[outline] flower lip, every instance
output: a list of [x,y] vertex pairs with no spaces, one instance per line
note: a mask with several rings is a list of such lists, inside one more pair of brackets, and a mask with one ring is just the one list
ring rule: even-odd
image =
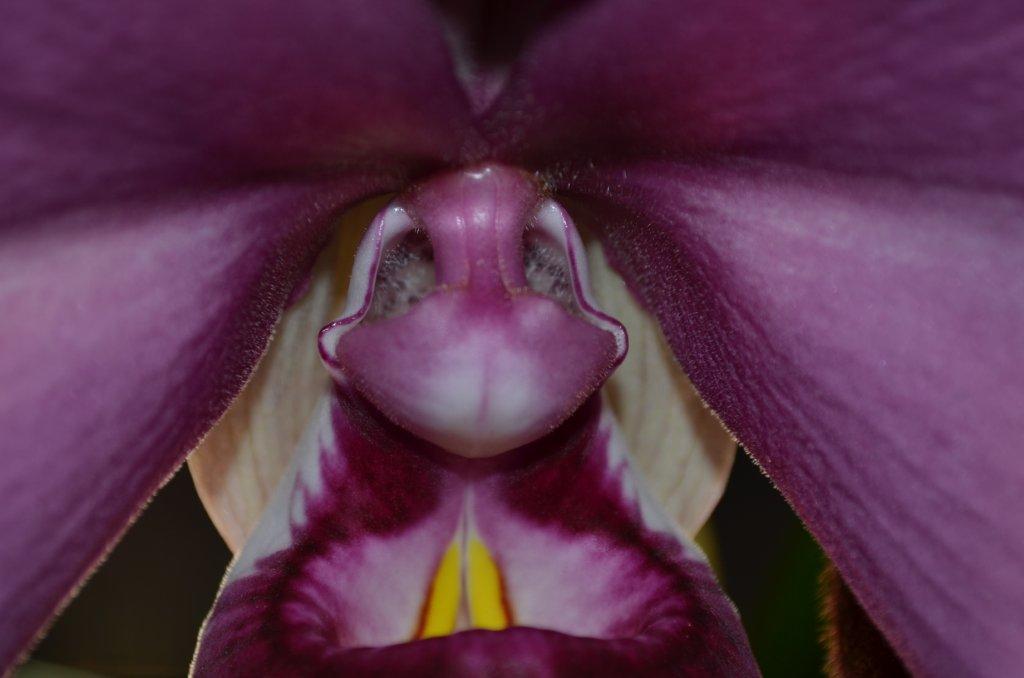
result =
[[193,668],[195,675],[352,675],[663,675],[758,675],[737,615],[717,585],[706,562],[673,531],[632,474],[614,419],[596,395],[555,431],[514,454],[517,464],[507,465],[507,455],[491,459],[463,459],[443,454],[390,422],[347,385],[338,383],[318,414],[290,472],[249,543],[237,559],[203,629]]
[[[450,451],[470,457],[489,456],[511,450],[551,432],[597,390],[627,353],[626,330],[614,319],[598,310],[589,296],[586,265],[580,238],[565,210],[541,193],[536,181],[521,171],[491,165],[445,175],[415,187],[378,214],[358,251],[346,310],[341,318],[325,327],[320,334],[320,354],[335,380],[351,384],[396,424]],[[429,238],[434,269],[430,277],[417,273],[414,281],[398,281],[399,288],[433,282],[433,290],[416,290],[413,302],[397,314],[379,318],[371,314],[386,252],[418,229]],[[543,238],[562,261],[575,311],[531,284],[524,259],[524,239],[526,235]]]

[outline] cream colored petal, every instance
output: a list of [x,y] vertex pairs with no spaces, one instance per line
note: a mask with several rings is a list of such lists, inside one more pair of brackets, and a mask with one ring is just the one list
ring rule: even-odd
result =
[[362,205],[343,216],[337,235],[321,255],[313,271],[308,290],[300,301],[286,311],[265,355],[248,384],[220,421],[192,453],[188,461],[198,493],[212,520],[230,548],[237,552],[245,542],[273,492],[313,414],[320,397],[330,381],[317,352],[317,335],[321,327],[339,315],[343,306],[355,250],[368,224],[386,201],[382,198]]
[[736,443],[715,416],[707,409],[673,356],[656,321],[635,300],[624,282],[609,266],[597,240],[587,242],[592,289],[600,307],[625,325],[629,335],[629,354],[607,383],[606,391],[636,463],[652,493],[669,515],[673,517],[691,538],[702,526],[722,495],[735,455]]

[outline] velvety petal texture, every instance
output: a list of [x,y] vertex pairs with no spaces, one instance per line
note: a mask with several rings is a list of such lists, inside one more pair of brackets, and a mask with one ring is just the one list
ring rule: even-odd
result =
[[1018,2],[697,4],[608,2],[584,3],[537,30],[489,116],[497,139],[517,157],[553,167],[553,183],[584,200],[585,223],[599,230],[615,264],[662,323],[671,345],[701,393],[791,501],[910,669],[926,675],[1007,675],[1022,665],[1024,574],[1024,462],[1019,450],[1024,441],[1024,127],[1020,126],[1024,80],[1024,15]]
[[465,100],[453,74],[443,36],[429,7],[407,2],[344,3],[308,1],[290,2],[59,3],[15,0],[4,5],[0,34],[0,257],[0,427],[2,439],[0,572],[0,666],[8,666],[149,496],[226,407],[263,351],[281,308],[306,271],[339,210],[359,197],[398,188],[410,172],[444,163],[472,143]]
[[220,419],[188,457],[189,470],[199,495],[208,514],[232,551],[239,551],[261,515],[311,420],[330,378],[323,367],[314,338],[322,327],[340,314],[344,306],[353,257],[367,224],[384,205],[378,201],[368,201],[343,215],[335,235],[320,254],[307,282],[297,290],[282,316],[268,349],[243,390]]
[[405,177],[411,165],[428,166],[457,159],[473,142],[464,96],[452,71],[444,36],[431,9],[418,2],[388,1],[370,3],[311,0],[254,3],[231,0],[214,4],[191,0],[141,5],[127,0],[98,3],[15,0],[5,3],[0,56],[6,74],[0,92],[0,137],[5,174],[2,188],[3,216],[26,216],[79,204],[183,187],[203,189],[215,183],[354,169]]
[[[0,385],[0,428],[3,432],[0,666],[9,664],[135,511],[238,392],[341,207],[368,195],[399,190],[431,170],[492,160],[541,172],[546,191],[577,197],[572,215],[600,234],[610,258],[661,324],[671,347],[709,405],[761,463],[822,543],[852,590],[911,670],[925,675],[1011,675],[1024,663],[1020,603],[1024,595],[1024,469],[1018,449],[1024,444],[1024,126],[1024,9],[1010,0],[913,2],[693,2],[610,0],[529,7],[511,24],[491,4],[296,0],[281,2],[65,3],[12,0],[0,25]],[[532,647],[533,632],[509,631],[501,648],[474,630],[466,658]],[[450,638],[420,644],[444,656]]]
[[[1021,203],[1006,196],[988,196],[984,203],[941,189],[893,189],[876,181],[836,178],[822,195],[823,177],[774,170],[768,183],[702,167],[697,175],[632,167],[628,193],[640,189],[633,212],[602,211],[622,271],[636,282],[648,270],[675,271],[654,287],[637,284],[661,319],[685,367],[708,401],[789,497],[911,669],[939,675],[977,670],[997,675],[1017,664],[1022,620],[1017,602],[1024,591],[1024,537],[1020,523],[1022,470],[1017,443],[1024,435],[1020,415],[1022,376],[1018,352],[1024,338],[1024,251],[1017,225],[1024,214]],[[694,314],[675,313],[681,298]],[[676,223],[674,232],[644,225]]]
[[249,368],[261,355],[276,315],[310,255],[316,233],[297,233],[293,226],[305,216],[323,222],[307,191],[270,190],[164,207],[92,209],[55,218],[33,231],[0,234],[0,312],[7,320],[0,340],[4,466],[0,487],[3,498],[0,594],[6,610],[0,623],[1,661],[10,661],[145,500],[180,461],[243,384]]
[[703,402],[672,353],[657,322],[637,301],[621,277],[612,270],[599,243],[595,239],[588,244],[590,279],[595,299],[601,309],[621,322],[628,332],[629,351],[624,361],[611,375],[604,390],[636,469],[660,506],[691,539],[704,525],[725,489],[736,453],[737,443]]
[[[616,427],[595,398],[549,437],[508,454],[486,459],[469,459],[439,450],[399,430],[354,393],[341,386],[325,402],[319,423],[312,429],[274,501],[236,563],[206,625],[193,669],[196,676],[222,676],[269,672],[278,675],[326,675],[340,672],[400,675],[645,675],[742,676],[758,674],[734,609],[719,590],[704,559],[672,533],[672,527],[633,480]],[[451,572],[454,586],[438,584]]]

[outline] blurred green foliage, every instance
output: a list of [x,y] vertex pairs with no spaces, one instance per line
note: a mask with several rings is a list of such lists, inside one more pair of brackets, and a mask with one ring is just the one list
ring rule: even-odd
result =
[[741,448],[725,493],[711,518],[721,582],[739,610],[755,655],[766,678],[806,678],[822,676],[825,657],[819,641],[820,632],[818,579],[826,560],[819,547],[782,497]]

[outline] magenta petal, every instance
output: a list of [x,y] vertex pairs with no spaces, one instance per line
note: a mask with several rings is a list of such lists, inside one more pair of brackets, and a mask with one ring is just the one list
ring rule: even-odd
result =
[[611,191],[621,199],[590,212],[593,223],[604,231],[617,266],[659,318],[675,352],[704,397],[753,454],[811,528],[874,619],[912,670],[935,675],[1005,675],[1022,662],[1020,601],[1024,591],[1024,465],[1019,451],[1024,438],[1024,374],[1020,352],[1024,342],[1024,204],[1016,197],[899,184],[745,163],[742,167],[636,165],[598,173],[575,187],[583,193]]
[[607,0],[578,6],[535,33],[489,116],[490,131],[507,156],[557,168],[563,190],[586,196],[614,260],[649,307],[657,312],[676,353],[701,392],[791,500],[911,670],[931,675],[1012,675],[1024,664],[1024,522],[1024,415],[1024,130],[1021,119],[1024,72],[1024,10],[1019,2],[747,2],[686,3]]
[[971,184],[981,188],[1018,190],[1024,179],[1024,134],[1019,93],[1024,85],[1024,9],[1015,1],[940,0],[923,6],[913,2],[821,0],[782,0],[770,3],[735,0],[708,3],[667,0],[600,0],[577,4],[534,31],[486,120],[491,140],[509,160],[559,165],[612,157],[670,158],[723,153],[766,157],[850,171]]
[[[305,271],[330,222],[305,189],[291,188],[212,196],[187,207],[167,203],[134,208],[82,210],[34,228],[0,235],[0,313],[5,319],[0,341],[0,426],[3,433],[0,527],[0,606],[0,665],[8,665],[141,506],[227,406],[264,350],[271,330],[292,287]],[[312,226],[296,231],[291,225],[309,220]]]
[[371,168],[403,176],[413,167],[451,161],[470,141],[468,104],[452,69],[447,47],[433,12],[421,3],[381,0],[370,9],[357,3],[317,0],[223,1],[214,4],[197,0],[150,3],[115,0],[101,3],[13,0],[5,4],[0,33],[0,60],[4,73],[0,96],[0,216],[4,220],[69,205],[185,185],[191,187],[287,173]]
[[[443,452],[393,426],[345,386],[337,388],[325,405],[270,506],[233,568],[204,628],[194,667],[197,676],[271,675],[320,675],[737,676],[758,675],[738,618],[701,556],[676,535],[633,477],[615,426],[596,397],[548,437],[512,452],[487,459],[468,459]],[[446,552],[461,548],[461,581],[472,581],[480,562],[465,554],[476,543],[489,551],[499,575],[502,624],[482,625],[474,607],[482,589],[456,583],[449,624],[436,635],[427,621]]]
[[[454,157],[467,141],[468,109],[432,11],[418,2],[375,2],[373,13],[355,4],[309,0],[271,2],[63,3],[14,0],[5,4],[0,30],[0,312],[0,429],[2,435],[0,572],[0,670],[11,662],[160,482],[223,410],[261,354],[281,307],[322,241],[337,209],[367,194],[396,189],[401,178]],[[341,177],[313,185],[310,174]]]

